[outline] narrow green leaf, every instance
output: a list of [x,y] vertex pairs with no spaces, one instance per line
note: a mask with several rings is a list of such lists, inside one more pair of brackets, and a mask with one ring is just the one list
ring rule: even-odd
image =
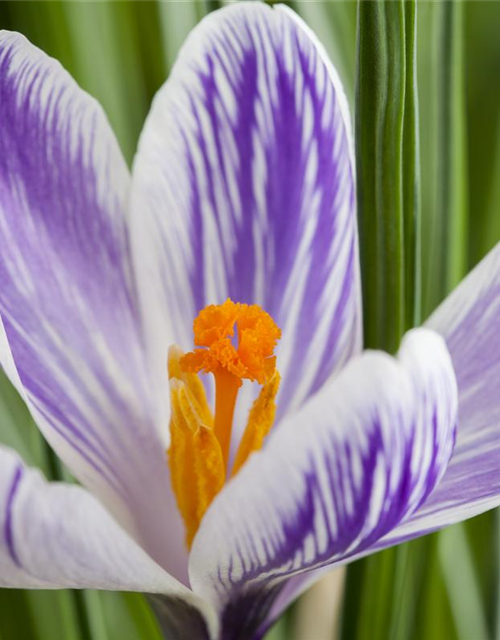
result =
[[138,137],[148,110],[147,93],[141,67],[139,52],[138,37],[135,27],[134,3],[110,2],[62,2],[74,54],[74,75],[80,85],[98,99],[103,106],[122,147],[125,156],[130,162],[135,152]]
[[0,372],[0,442],[18,451],[25,461],[34,466],[46,467],[45,446],[42,437],[35,426],[25,405],[4,374]]
[[456,525],[441,532],[439,539],[439,554],[452,610],[458,633],[459,640],[488,640],[489,634],[478,583],[475,575],[475,571],[463,525]]
[[415,624],[411,638],[415,640],[444,640],[458,640],[454,621],[451,610],[447,591],[442,573],[442,566],[438,555],[439,539],[439,533],[424,538],[424,550],[425,554],[422,561],[423,571],[423,577],[421,589],[414,594],[417,614],[414,619]]
[[433,200],[428,203],[423,220],[425,235],[423,262],[426,268],[424,272],[425,288],[424,305],[427,316],[463,277],[467,268],[467,193],[463,42],[463,3],[459,0],[451,0],[443,3],[435,3],[433,33],[434,55],[432,62],[434,69],[433,86],[429,88],[434,99],[431,144],[433,160]]
[[192,2],[188,0],[174,3],[168,2],[159,2],[159,8],[160,22],[162,37],[162,43],[163,55],[165,66],[168,71],[171,69],[179,50],[189,33],[203,16],[207,14],[208,8],[203,2]]
[[[472,576],[474,581],[473,589],[477,589],[482,606],[482,614],[488,627],[488,635],[493,638],[495,634],[496,618],[498,613],[496,604],[498,583],[498,561],[497,550],[498,538],[497,515],[495,511],[490,511],[461,523],[467,541],[470,564],[473,568]],[[463,585],[465,591],[469,588],[464,580]]]
[[[481,236],[476,252],[472,257],[473,264],[481,258],[500,241],[500,139],[500,109],[496,123],[495,146],[492,163],[490,159],[490,163],[493,168],[492,173],[492,177],[487,194],[487,198],[485,205],[484,217],[482,223],[482,229],[478,230]],[[471,221],[471,226],[475,224],[479,226],[479,222],[475,219]]]
[[0,637],[4,640],[12,640],[18,638],[24,640],[37,640],[37,623],[32,614],[31,610],[27,601],[28,597],[27,592],[16,590],[0,589],[0,630]]
[[82,617],[88,627],[88,633],[90,640],[111,640],[114,636],[113,632],[109,633],[101,595],[100,591],[85,590],[76,593],[77,597],[81,598]]
[[47,638],[69,638],[76,640],[92,640],[87,632],[86,619],[79,610],[78,600],[75,596],[75,592],[69,590],[51,591],[27,590],[26,595],[27,607],[36,623],[36,640],[47,640]]
[[416,619],[419,614],[418,605],[418,595],[424,586],[423,582],[425,562],[427,558],[427,540],[418,540],[411,543],[402,545],[395,550],[396,554],[393,590],[392,595],[389,635],[389,640],[412,640]]
[[500,64],[500,40],[498,36],[498,26],[500,22],[500,2],[465,2],[463,7],[464,15],[465,47],[464,51],[467,125],[467,147],[469,186],[469,267],[474,266],[500,239],[500,92],[500,84],[498,80],[498,71]]
[[393,549],[357,562],[349,566],[346,581],[344,603],[342,614],[341,637],[345,640],[370,640],[374,638],[387,638],[391,627],[391,609],[393,588],[396,570],[396,551]]
[[[106,625],[109,640],[119,640],[123,638],[130,640],[163,640],[159,628],[151,609],[143,595],[135,593],[125,593],[99,592],[103,615]],[[102,640],[98,636],[94,640]]]
[[50,55],[62,61],[70,73],[74,73],[73,56],[73,51],[64,13],[63,2],[50,2],[5,0],[0,3],[0,27],[20,32],[24,35],[34,44]]
[[142,88],[145,92],[147,110],[156,92],[166,79],[168,67],[165,63],[163,52],[163,36],[160,9],[166,3],[148,1],[146,2],[130,2],[128,6],[134,23],[134,29],[137,35],[136,59],[143,82]]
[[46,640],[50,638],[61,638],[73,640],[89,640],[79,618],[72,591],[11,590],[7,589],[0,589],[0,637],[4,640]]
[[[358,2],[358,54],[355,121],[361,256],[363,293],[365,345],[393,352],[397,350],[403,331],[418,322],[420,314],[420,191],[417,87],[416,82],[416,5],[413,1],[377,2]],[[411,639],[415,615],[415,591],[421,588],[422,576],[417,562],[421,556],[411,545],[383,552],[349,567],[343,616],[342,637],[349,640],[367,640],[372,638]]]
[[439,110],[438,119],[438,138],[440,146],[438,173],[439,179],[437,197],[438,205],[445,228],[440,237],[442,241],[440,246],[448,246],[445,256],[444,293],[448,293],[463,277],[467,268],[467,185],[466,162],[465,105],[463,50],[463,19],[464,3],[458,0],[440,4],[441,12],[438,28],[442,64],[438,67],[440,74],[437,90]]
[[417,77],[416,67],[417,63],[416,46],[416,0],[405,0],[405,81],[404,124],[403,135],[403,190],[405,278],[405,328],[408,329],[421,323],[421,219],[419,125]]
[[373,640],[373,638],[383,638],[389,640],[416,640],[424,636],[415,635],[416,622],[422,617],[419,602],[420,594],[425,593],[427,589],[425,569],[429,556],[429,539],[425,539],[388,550],[349,566],[342,615],[342,630],[341,637],[345,640]]
[[405,73],[405,5],[399,0],[391,2],[378,1],[358,3],[358,59],[356,111],[355,116],[358,183],[358,197],[363,295],[365,346],[370,347],[381,347],[392,353],[396,350],[405,327],[403,177],[403,138],[406,78]]

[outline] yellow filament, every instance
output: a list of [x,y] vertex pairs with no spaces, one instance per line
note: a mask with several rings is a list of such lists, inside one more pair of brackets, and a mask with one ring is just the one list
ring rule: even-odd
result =
[[231,475],[234,476],[240,469],[247,460],[251,453],[260,449],[274,422],[276,407],[275,399],[279,389],[280,379],[280,374],[276,371],[274,375],[271,379],[262,389],[251,410],[246,428],[237,451]]

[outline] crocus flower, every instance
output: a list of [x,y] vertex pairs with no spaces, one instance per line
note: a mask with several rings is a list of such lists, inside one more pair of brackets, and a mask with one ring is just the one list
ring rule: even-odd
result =
[[496,334],[500,316],[500,249],[494,249],[422,327],[406,335],[396,358],[380,352],[362,352],[360,286],[352,140],[347,104],[338,76],[314,35],[289,9],[251,3],[234,5],[210,15],[190,35],[169,78],[154,100],[130,175],[102,110],[57,63],[15,33],[2,32],[0,39],[0,351],[2,366],[27,404],[41,432],[82,485],[48,483],[9,449],[0,447],[0,585],[10,587],[123,589],[153,594],[166,633],[180,638],[258,638],[294,596],[323,572],[358,557],[464,519],[500,503],[500,342]]

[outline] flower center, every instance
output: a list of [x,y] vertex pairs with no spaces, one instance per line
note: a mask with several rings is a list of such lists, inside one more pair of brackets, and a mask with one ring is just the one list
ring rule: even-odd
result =
[[[204,514],[216,494],[222,489],[227,477],[233,418],[238,392],[244,379],[260,383],[262,389],[250,412],[249,419],[234,460],[231,475],[235,475],[252,452],[261,448],[265,437],[272,426],[276,409],[275,400],[280,380],[273,353],[281,333],[271,316],[258,306],[235,303],[228,299],[223,305],[209,305],[200,312],[193,324],[195,350],[184,355],[178,346],[171,347],[169,354],[169,370],[172,414],[170,426],[171,440],[168,456],[173,488],[186,529],[186,543],[190,546]],[[210,410],[203,385],[197,373],[212,373],[215,380],[215,416]]]

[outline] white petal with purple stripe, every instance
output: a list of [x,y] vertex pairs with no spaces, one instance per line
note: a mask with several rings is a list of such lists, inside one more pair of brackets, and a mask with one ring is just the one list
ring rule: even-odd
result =
[[443,335],[449,350],[456,374],[459,393],[459,421],[456,446],[450,465],[438,488],[412,518],[381,542],[384,546],[408,539],[479,514],[500,504],[500,341],[499,337],[500,319],[500,245],[498,245],[469,275],[441,305],[425,324]]
[[311,569],[342,561],[371,547],[385,534],[414,512],[442,477],[453,450],[457,403],[456,381],[450,359],[442,339],[433,332],[421,328],[406,335],[397,360],[380,352],[367,352],[352,360],[341,373],[295,414],[285,419],[281,429],[272,435],[263,451],[256,453],[211,505],[194,540],[190,560],[190,579],[195,590],[220,606],[229,598],[233,600],[264,581],[274,586],[277,580]]
[[283,377],[279,412],[297,408],[361,347],[360,306],[352,139],[346,100],[338,77],[320,45],[300,19],[283,7],[272,9],[260,3],[238,3],[206,17],[192,32],[182,50],[167,82],[157,95],[143,133],[133,172],[132,211],[132,241],[151,353],[159,376],[163,375],[168,338],[173,334],[185,350],[192,347],[192,319],[209,303],[221,303],[229,296],[235,301],[258,304],[271,314],[284,333],[278,351],[278,367]]
[[61,483],[47,483],[38,471],[27,468],[13,451],[0,446],[0,586],[32,588],[85,588],[123,590],[176,594],[180,597],[190,597],[190,591],[163,570],[117,525],[98,501],[82,488]]
[[0,32],[0,316],[3,323],[0,339],[1,363],[22,394],[46,438],[83,484],[94,491],[152,555],[179,577],[186,579],[186,555],[182,540],[182,528],[169,492],[169,476],[162,442],[156,430],[156,414],[150,376],[146,366],[132,280],[124,208],[130,184],[129,172],[100,106],[83,92],[55,60],[51,59],[18,34]]

